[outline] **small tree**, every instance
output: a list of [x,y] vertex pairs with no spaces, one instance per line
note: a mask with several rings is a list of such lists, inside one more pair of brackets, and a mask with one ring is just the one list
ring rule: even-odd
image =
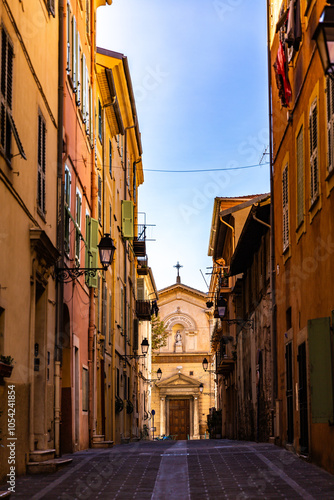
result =
[[165,326],[163,321],[161,320],[159,315],[157,316],[153,315],[151,321],[152,335],[151,340],[152,346],[152,350],[156,350],[167,345],[168,332],[166,330],[166,326]]

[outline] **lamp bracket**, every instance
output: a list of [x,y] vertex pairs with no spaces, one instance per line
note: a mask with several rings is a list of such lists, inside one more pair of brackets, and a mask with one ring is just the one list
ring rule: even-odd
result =
[[91,277],[95,277],[98,270],[99,271],[106,270],[106,268],[79,268],[75,267],[73,268],[56,268],[56,274],[58,281],[68,283],[75,280],[84,275],[87,278]]

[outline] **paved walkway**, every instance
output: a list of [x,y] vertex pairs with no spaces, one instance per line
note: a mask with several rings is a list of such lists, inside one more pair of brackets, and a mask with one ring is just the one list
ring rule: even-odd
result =
[[269,444],[223,440],[204,440],[200,441],[176,441],[142,442],[116,446],[109,450],[91,450],[75,453],[71,464],[56,473],[21,477],[16,479],[16,491],[12,498],[30,499],[35,500],[43,499],[78,500],[104,499],[133,500],[206,500],[229,499],[233,500],[252,499],[288,499],[319,500],[334,499],[334,477],[321,469],[302,460],[290,452]]

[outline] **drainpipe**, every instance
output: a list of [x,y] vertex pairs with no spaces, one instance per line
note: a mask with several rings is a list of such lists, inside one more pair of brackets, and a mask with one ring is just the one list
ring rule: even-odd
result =
[[[59,19],[58,54],[58,115],[57,148],[57,197],[58,201],[57,214],[58,219],[57,234],[57,247],[60,253],[60,258],[58,262],[58,268],[64,268],[64,192],[63,169],[63,117],[64,95],[64,77],[65,73],[64,56],[64,0],[59,0],[59,8],[58,15]],[[56,321],[55,344],[55,363],[54,374],[55,394],[54,399],[55,403],[54,414],[54,444],[56,452],[56,456],[60,456],[61,452],[60,445],[60,422],[61,400],[61,381],[60,376],[61,372],[62,350],[61,339],[64,328],[63,308],[64,288],[64,284],[58,280],[56,282]]]
[[222,217],[220,215],[220,221],[232,230],[232,255],[234,254],[235,246],[235,232],[234,227],[229,224],[225,221],[224,221]]
[[[124,345],[125,365],[125,369],[126,367],[127,342],[127,262],[126,257],[128,249],[127,242],[128,241],[124,240],[124,288],[125,286],[124,295]],[[135,115],[134,120],[134,125],[124,128],[125,133],[124,144],[124,166],[125,164],[124,173],[124,200],[127,201],[127,132],[128,130],[136,127],[137,123],[137,118]]]
[[[89,385],[88,391],[89,425],[89,446],[92,447],[93,440],[93,436],[95,433],[95,420],[96,410],[94,401],[95,389],[95,375],[96,371],[95,367],[96,359],[96,353],[94,353],[95,327],[95,307],[94,288],[90,287],[89,290],[89,317],[88,340],[88,363]],[[91,214],[93,218],[96,218],[97,178],[95,170],[95,151],[92,147],[91,154],[91,163],[92,167],[91,172]],[[95,11],[92,7],[91,12],[91,66],[90,77],[93,99],[93,104],[95,103],[94,82],[94,60],[95,34],[94,17]],[[92,124],[95,123],[95,106],[93,110]],[[93,133],[94,140],[96,139],[95,126],[93,128],[94,135]]]
[[272,85],[271,74],[271,61],[270,38],[270,0],[267,0],[267,48],[268,70],[268,99],[269,121],[269,142],[270,164],[270,185],[271,195],[270,218],[271,231],[270,236],[270,285],[272,301],[271,326],[271,351],[272,371],[271,376],[272,380],[271,387],[271,403],[272,425],[272,436],[275,436],[274,421],[275,423],[275,401],[277,397],[277,346],[276,342],[277,336],[276,311],[275,276],[275,245],[274,222],[274,182],[273,159],[273,139],[272,108],[271,89]]

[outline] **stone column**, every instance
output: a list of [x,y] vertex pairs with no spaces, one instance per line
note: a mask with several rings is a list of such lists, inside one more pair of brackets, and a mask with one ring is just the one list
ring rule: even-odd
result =
[[193,438],[196,439],[200,439],[199,430],[199,411],[198,398],[196,395],[194,398],[194,425],[193,430],[194,428],[194,433]]
[[161,397],[160,400],[160,437],[162,434],[166,434],[166,428],[165,415],[166,411],[165,402],[165,397]]

